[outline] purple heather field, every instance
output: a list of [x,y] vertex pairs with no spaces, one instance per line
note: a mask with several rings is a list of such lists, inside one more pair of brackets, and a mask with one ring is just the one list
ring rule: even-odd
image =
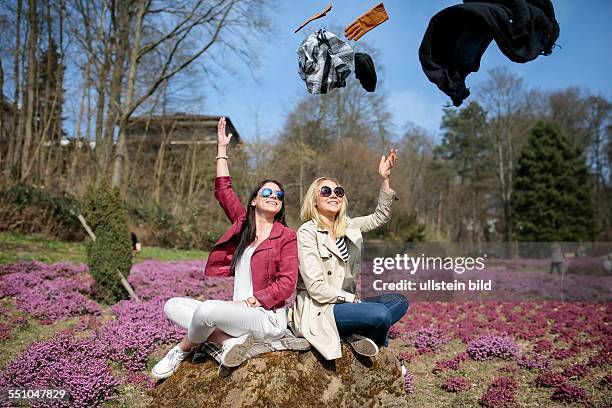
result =
[[[232,280],[203,278],[204,261],[159,262],[147,261],[135,265],[128,279],[143,302],[124,300],[109,308],[98,304],[91,298],[93,282],[85,266],[67,263],[47,264],[34,261],[0,265],[0,291],[2,315],[0,322],[0,347],[19,336],[21,330],[34,323],[49,326],[76,317],[77,323],[45,340],[33,343],[1,369],[0,384],[1,388],[63,388],[69,391],[71,400],[34,400],[33,406],[65,406],[86,407],[99,406],[127,384],[148,391],[156,385],[148,376],[147,364],[149,356],[182,338],[183,330],[168,321],[163,312],[163,302],[174,296],[187,296],[205,299],[231,299]],[[583,302],[519,300],[511,301],[453,301],[442,302],[412,302],[408,314],[390,330],[391,348],[408,369],[405,380],[410,399],[418,393],[420,377],[410,368],[424,361],[431,362],[431,371],[439,377],[437,387],[440,393],[467,393],[476,386],[461,369],[466,364],[479,364],[484,368],[493,362],[505,362],[481,394],[477,403],[485,407],[503,407],[516,405],[521,393],[536,389],[546,391],[546,400],[541,401],[541,406],[560,404],[590,405],[592,400],[609,403],[612,379],[612,338],[611,334],[612,308],[610,302]],[[541,287],[545,280],[536,273],[513,270],[498,264],[495,273],[516,285],[538,285],[534,290],[549,290]],[[439,357],[451,348],[458,351],[450,358]],[[586,388],[582,385],[586,379],[597,386]],[[0,401],[2,406],[11,406],[4,396]],[[570,274],[567,279],[584,279]],[[534,373],[528,378],[520,373]]]

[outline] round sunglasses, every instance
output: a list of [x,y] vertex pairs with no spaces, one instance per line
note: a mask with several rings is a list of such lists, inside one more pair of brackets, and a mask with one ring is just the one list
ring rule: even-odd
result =
[[342,187],[338,186],[332,190],[332,188],[328,186],[322,186],[320,190],[320,195],[323,197],[327,197],[331,196],[332,192],[339,198],[341,198],[345,195],[345,191]]
[[275,191],[270,188],[262,188],[259,194],[263,197],[265,198],[272,197],[278,199],[279,201],[283,201],[285,196],[284,192],[279,190]]

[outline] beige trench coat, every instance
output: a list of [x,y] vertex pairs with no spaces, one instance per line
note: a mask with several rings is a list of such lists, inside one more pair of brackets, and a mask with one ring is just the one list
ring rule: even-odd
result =
[[294,307],[289,310],[289,325],[295,334],[305,338],[328,360],[342,357],[339,336],[334,317],[333,306],[339,301],[338,295],[344,284],[344,290],[355,294],[355,277],[361,267],[362,233],[370,231],[388,222],[391,215],[391,208],[395,193],[389,193],[381,190],[376,209],[372,214],[347,220],[346,235],[350,259],[345,264],[334,241],[326,230],[320,230],[312,220],[303,224],[297,232],[300,276],[298,280],[296,301]]

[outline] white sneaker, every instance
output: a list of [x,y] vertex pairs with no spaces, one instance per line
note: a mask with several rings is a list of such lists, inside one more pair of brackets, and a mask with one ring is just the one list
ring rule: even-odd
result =
[[180,364],[190,353],[189,351],[182,351],[178,345],[176,345],[167,353],[165,357],[154,366],[152,370],[152,376],[156,379],[164,379],[172,375],[178,368]]
[[378,354],[379,350],[378,347],[374,341],[364,336],[357,334],[352,334],[347,336],[347,340],[353,348],[357,354],[364,356],[372,357]]
[[247,333],[239,337],[226,340],[223,344],[221,359],[221,365],[228,367],[237,367],[245,361],[247,352],[252,346],[254,342],[253,336],[249,333]]

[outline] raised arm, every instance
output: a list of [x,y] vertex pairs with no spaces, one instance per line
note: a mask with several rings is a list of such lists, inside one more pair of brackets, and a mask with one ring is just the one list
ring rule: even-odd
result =
[[232,137],[232,134],[226,135],[226,121],[225,117],[221,117],[218,122],[217,147],[217,157],[216,176],[219,177],[230,176],[228,165],[228,158],[227,153],[228,146]]
[[381,178],[381,187],[378,202],[375,211],[371,214],[364,216],[354,218],[350,221],[354,227],[358,228],[363,232],[368,232],[386,223],[390,220],[392,203],[395,196],[395,191],[390,188],[389,178],[396,161],[397,153],[397,149],[390,149],[388,156],[382,155],[378,171]]
[[225,128],[226,122],[225,117],[221,117],[218,123],[216,169],[215,192],[215,196],[230,221],[233,222],[246,212],[238,197],[233,190],[228,165],[228,146],[233,134],[225,135]]

